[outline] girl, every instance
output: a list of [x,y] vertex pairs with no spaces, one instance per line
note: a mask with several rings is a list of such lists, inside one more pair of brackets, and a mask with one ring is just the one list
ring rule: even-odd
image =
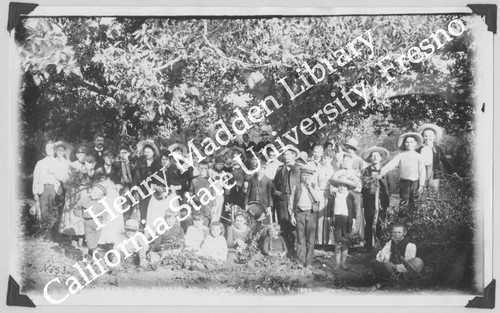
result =
[[229,248],[229,252],[228,259],[232,260],[236,259],[237,253],[241,253],[247,246],[250,241],[251,237],[251,228],[247,224],[247,220],[243,212],[239,212],[235,214],[234,223],[227,227],[227,247]]
[[193,217],[193,225],[189,226],[186,233],[185,237],[185,241],[186,249],[193,251],[197,251],[200,250],[202,244],[206,237],[208,233],[208,228],[204,224],[204,217],[200,214],[194,214]]
[[226,240],[224,236],[224,228],[222,223],[218,222],[213,222],[210,226],[210,233],[207,237],[203,243],[201,248],[199,252],[200,255],[212,258],[218,261],[225,262],[227,258],[228,250],[227,244]]
[[273,257],[277,257],[281,259],[285,257],[287,253],[287,249],[286,244],[284,240],[280,235],[281,230],[279,224],[275,223],[270,225],[269,232],[269,237],[266,237],[263,246],[263,251],[265,255]]
[[355,224],[356,210],[354,196],[349,191],[349,189],[354,189],[357,185],[344,176],[337,178],[331,179],[331,184],[338,188],[332,200],[333,205],[329,215],[331,220],[331,229],[334,234],[335,243],[336,271],[340,268],[346,270],[347,268],[346,262],[348,254],[347,236],[351,233],[352,229]]

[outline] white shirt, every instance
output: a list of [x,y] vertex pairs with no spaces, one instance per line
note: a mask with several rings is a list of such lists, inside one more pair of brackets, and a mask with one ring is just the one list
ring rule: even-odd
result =
[[414,150],[410,150],[398,154],[390,161],[383,167],[380,174],[383,176],[393,169],[399,166],[400,178],[413,181],[419,181],[420,186],[425,186],[426,173],[423,158],[422,160],[422,155],[418,153]]
[[425,166],[432,165],[433,161],[433,146],[423,146],[420,153],[421,153],[423,161]]
[[48,156],[43,159],[38,161],[35,167],[33,175],[33,185],[32,189],[34,195],[37,194],[39,195],[43,193],[44,189],[44,185],[47,184],[53,185],[56,189],[61,185],[55,174],[57,165],[55,157]]
[[284,164],[282,163],[276,159],[274,159],[274,160],[266,164],[265,175],[266,176],[272,180],[273,180],[280,165]]
[[336,192],[334,207],[334,214],[337,215],[341,215],[348,216],[347,197],[349,194],[348,192],[344,193]]
[[[389,262],[391,255],[391,241],[388,241],[382,250],[377,253],[376,260],[379,262]],[[408,243],[405,250],[405,260],[409,260],[416,257],[416,245],[412,243]],[[397,267],[397,271],[400,272],[407,272],[406,268],[405,268],[404,264],[398,264]]]

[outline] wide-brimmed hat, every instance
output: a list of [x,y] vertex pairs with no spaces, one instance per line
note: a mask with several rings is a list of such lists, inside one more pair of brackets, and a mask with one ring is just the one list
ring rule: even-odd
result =
[[241,154],[243,159],[247,158],[246,157],[246,152],[243,148],[235,146],[231,147],[229,149],[234,156],[234,154],[237,150],[240,154]]
[[312,165],[309,164],[307,164],[305,165],[300,168],[301,172],[302,173],[313,174],[317,171],[316,170]]
[[150,146],[154,151],[156,156],[160,155],[159,154],[159,150],[154,141],[150,139],[140,141],[137,145],[137,149],[141,154],[143,151],[143,150],[146,146]]
[[182,153],[183,154],[187,154],[188,150],[186,146],[184,144],[178,143],[174,143],[168,147],[168,150],[172,152],[177,149],[181,149]]
[[290,150],[295,153],[295,160],[299,158],[300,156],[300,150],[294,146],[289,144],[284,147],[282,153],[279,155],[278,160],[284,163],[284,153],[288,150]]
[[59,142],[55,142],[54,145],[55,149],[57,149],[59,147],[63,147],[66,151],[66,155],[70,155],[73,149],[73,147],[70,143],[62,141],[57,141]]
[[419,258],[416,257],[409,260],[405,260],[403,257],[401,260],[407,270],[414,273],[414,274],[418,274],[423,270],[424,266],[424,265],[423,261]]
[[266,213],[266,208],[260,202],[256,201],[250,201],[248,204],[248,213],[255,219],[259,219],[262,215]]
[[309,162],[308,161],[308,156],[307,152],[303,151],[300,151],[299,156],[298,155],[297,160],[301,160],[305,163]]
[[440,141],[443,135],[443,131],[441,127],[437,126],[438,125],[427,123],[429,124],[424,124],[417,128],[417,132],[419,132],[423,137],[423,132],[426,130],[430,129],[431,130],[436,134],[436,138],[435,141]]
[[349,189],[353,189],[356,188],[356,184],[345,176],[341,176],[339,177],[330,179],[330,183],[334,186],[336,187],[339,185],[346,185]]
[[137,220],[133,219],[130,219],[125,222],[125,229],[127,230],[131,230],[138,231],[139,229],[139,222]]
[[342,144],[346,147],[347,147],[351,148],[357,151],[359,150],[358,143],[358,142],[355,138],[351,138],[347,141]]
[[384,161],[388,158],[390,154],[388,150],[384,148],[376,146],[374,146],[372,147],[367,149],[362,152],[361,156],[366,162],[370,162],[370,158],[372,153],[374,152],[378,152],[380,155],[382,159],[382,161]]
[[422,136],[418,133],[414,132],[407,132],[409,133],[405,133],[399,136],[397,144],[398,146],[401,150],[405,150],[405,148],[403,145],[404,142],[407,137],[412,137],[416,140],[417,144],[417,145],[415,148],[415,149],[422,145],[423,141],[423,140]]

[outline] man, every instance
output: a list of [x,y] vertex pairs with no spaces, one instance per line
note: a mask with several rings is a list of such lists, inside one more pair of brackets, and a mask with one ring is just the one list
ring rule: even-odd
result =
[[346,142],[344,144],[347,154],[351,155],[352,161],[352,168],[356,170],[360,173],[362,172],[366,164],[365,163],[362,158],[361,158],[357,155],[357,151],[359,151],[358,142],[355,138],[351,138]]
[[243,142],[241,144],[241,148],[245,151],[247,159],[249,159],[252,154],[248,149],[250,148],[255,151],[254,148],[255,150],[256,143],[252,141],[249,140],[249,137],[247,133],[242,134],[242,138]]
[[308,165],[315,169],[315,173],[311,179],[314,185],[321,190],[322,194],[319,204],[316,243],[319,245],[328,245],[330,240],[334,239],[329,237],[329,229],[326,206],[330,195],[330,188],[329,179],[333,176],[334,172],[333,167],[330,162],[326,162],[324,158],[324,149],[322,145],[318,144],[313,148],[312,159],[308,163]]
[[[395,223],[392,227],[392,238],[377,255],[375,260],[371,262],[373,272],[378,280],[386,281],[393,278],[393,274],[410,272],[418,274],[422,271],[424,264],[422,260],[416,257],[417,247],[406,238],[407,230],[405,225],[401,223]],[[382,285],[377,284],[377,288]]]
[[284,164],[279,167],[273,180],[274,188],[274,193],[273,204],[278,217],[278,222],[281,226],[283,238],[284,238],[287,245],[288,251],[293,251],[295,242],[294,227],[291,223],[288,209],[289,205],[289,198],[292,188],[297,187],[300,183],[301,167],[295,162],[301,152],[293,145],[286,145],[283,154],[283,158]]
[[33,185],[32,189],[35,201],[39,202],[40,208],[40,213],[42,218],[46,218],[56,213],[55,199],[56,195],[56,191],[61,185],[60,181],[56,176],[56,160],[54,155],[55,151],[55,144],[50,140],[45,147],[45,158],[38,161],[35,167],[33,175]]
[[255,152],[259,154],[261,154],[261,151],[266,145],[271,143],[268,138],[269,138],[269,135],[267,131],[262,131],[261,134],[261,141],[258,142],[255,147]]
[[101,133],[96,133],[94,137],[94,149],[96,152],[98,156],[98,158],[96,160],[96,167],[99,167],[103,165],[104,163],[103,153],[105,149],[104,148],[104,135]]
[[112,178],[116,184],[120,184],[124,188],[122,194],[127,191],[132,187],[133,183],[135,167],[133,163],[130,159],[130,151],[129,147],[125,145],[121,145],[119,148],[119,160],[113,163],[113,166],[115,175],[112,176]]
[[400,186],[400,205],[408,205],[413,206],[416,196],[423,191],[424,186],[425,186],[426,174],[423,156],[414,150],[421,145],[423,141],[421,134],[410,132],[401,135],[398,139],[398,146],[400,149],[405,151],[397,155],[383,167],[377,179],[380,179],[393,169],[399,166]]
[[273,200],[272,196],[273,192],[273,184],[271,179],[265,176],[266,168],[265,158],[261,160],[261,165],[257,173],[250,178],[247,192],[245,194],[245,207],[247,211],[249,202],[255,201],[261,203],[266,210],[264,224],[272,224],[272,214]]
[[299,185],[292,187],[288,209],[291,219],[291,225],[296,226],[297,246],[297,255],[300,263],[306,267],[310,266],[314,257],[314,251],[316,232],[317,215],[319,207],[319,201],[322,196],[320,190],[312,184],[311,179],[315,171],[310,165],[301,168],[301,181]]
[[376,210],[378,205],[379,211],[376,223],[378,231],[380,228],[380,221],[384,220],[386,211],[389,205],[389,185],[387,176],[385,176],[381,179],[376,179],[381,169],[381,163],[387,160],[389,153],[386,149],[375,146],[364,151],[362,154],[364,160],[371,163],[368,167],[364,169],[361,178],[363,186],[362,190],[365,219],[366,223],[365,230],[365,247],[368,252],[371,252],[373,244],[374,235],[380,238],[379,234],[373,234],[373,228]]
[[265,175],[272,180],[275,176],[278,169],[282,164],[278,159],[275,152],[273,148],[268,148],[267,151],[267,155],[269,158],[269,163],[267,163]]

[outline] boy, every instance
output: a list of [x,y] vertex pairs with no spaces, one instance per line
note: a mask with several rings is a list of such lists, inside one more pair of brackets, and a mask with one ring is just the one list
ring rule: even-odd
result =
[[[405,273],[409,271],[415,273],[420,273],[424,266],[423,261],[419,258],[416,257],[416,245],[412,243],[406,238],[407,230],[405,225],[401,223],[395,223],[392,227],[392,238],[377,255],[375,260],[371,261],[373,272],[378,280],[382,279],[385,280],[391,279],[394,273]],[[378,289],[381,285],[379,283],[377,287]]]
[[160,254],[162,260],[165,257],[170,254],[177,254],[184,248],[185,244],[184,232],[180,226],[177,220],[177,214],[173,213],[167,213],[165,219],[168,225],[172,227],[163,234],[156,239],[153,246],[153,251],[161,253]]
[[[208,163],[204,160],[198,163],[198,170],[200,174],[191,181],[190,190],[190,194],[194,197],[193,199],[196,205],[200,207],[199,212],[204,218],[204,225],[207,226],[209,225],[212,214],[212,212],[217,210],[214,194],[210,185],[209,179],[209,167]],[[212,196],[207,204],[202,204],[198,192],[204,188],[208,189]]]
[[55,203],[56,191],[61,185],[55,174],[55,170],[57,163],[54,155],[55,151],[55,144],[50,140],[45,147],[45,153],[46,155],[44,159],[38,161],[35,167],[33,175],[33,192],[34,198],[39,204],[42,218],[46,218],[56,213]]
[[417,193],[421,193],[425,184],[426,174],[424,163],[422,156],[414,150],[423,143],[423,139],[421,135],[413,132],[409,132],[401,135],[398,140],[398,145],[400,149],[405,151],[397,155],[382,168],[377,178],[382,179],[388,172],[397,167],[399,167],[400,180],[400,205],[408,205],[413,206]]

